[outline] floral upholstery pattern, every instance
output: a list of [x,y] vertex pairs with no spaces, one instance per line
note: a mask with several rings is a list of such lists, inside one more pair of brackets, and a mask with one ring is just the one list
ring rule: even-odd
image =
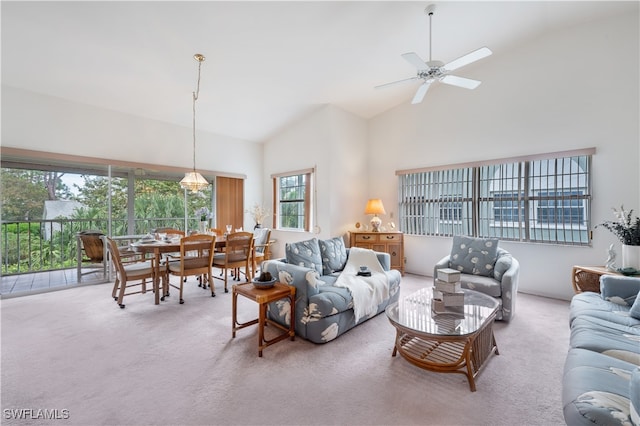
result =
[[496,238],[478,238],[466,236],[454,236],[453,239],[452,249],[450,254],[449,267],[466,274],[486,276],[493,276],[493,272],[497,257],[498,244],[499,240]]
[[631,308],[625,301],[632,294],[640,293],[640,279],[610,275],[606,275],[601,278],[601,294],[590,292],[581,293],[574,296],[571,303],[569,320],[571,329],[569,352],[565,361],[562,396],[564,417],[567,424],[574,425],[639,425],[638,406],[640,402],[640,320],[633,318],[629,312]]
[[[490,275],[486,275],[461,273],[460,281],[463,288],[475,290],[494,297],[499,304],[498,310],[496,316],[496,320],[510,321],[515,314],[515,308],[519,276],[519,263],[510,253],[503,249],[496,247],[495,253],[495,265],[490,268],[484,268],[491,271]],[[453,267],[449,255],[441,259],[434,267],[434,276],[437,276],[437,269]],[[458,247],[460,246],[464,240],[457,240]]]
[[630,381],[630,400],[631,404],[630,409],[630,417],[634,426],[640,426],[640,367],[638,367],[633,370],[632,375]]
[[[389,279],[389,298],[379,305],[377,311],[369,317],[362,319],[356,324],[353,308],[353,299],[348,289],[333,286],[340,272],[334,272],[327,275],[321,275],[316,269],[289,262],[283,259],[266,261],[263,265],[263,269],[269,272],[281,282],[296,286],[295,324],[296,334],[315,343],[326,343],[336,338],[350,329],[384,311],[387,305],[398,300],[400,287],[401,275],[399,271],[390,269],[390,256],[386,253],[375,253]],[[269,318],[283,325],[288,326],[290,318],[290,307],[284,305],[282,301],[270,303],[268,310]]]
[[314,269],[320,274],[323,272],[322,259],[320,252],[320,248],[317,237],[309,240],[292,243],[287,243],[285,247],[285,251],[287,263]]
[[328,275],[340,270],[344,269],[347,259],[347,253],[344,242],[343,237],[337,237],[327,240],[319,240],[319,243],[323,268],[323,275]]

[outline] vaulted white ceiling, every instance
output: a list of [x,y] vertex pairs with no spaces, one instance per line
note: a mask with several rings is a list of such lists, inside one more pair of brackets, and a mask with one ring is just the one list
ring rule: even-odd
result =
[[416,70],[399,56],[411,50],[428,59],[428,19],[423,10],[432,2],[437,6],[433,21],[432,58],[447,62],[485,45],[495,54],[455,73],[472,79],[477,66],[547,32],[621,13],[638,13],[637,2],[553,2],[503,2],[293,1],[277,2],[219,1],[61,2],[1,1],[2,84],[130,114],[191,127],[191,94],[196,85],[197,65],[193,53],[205,54],[197,113],[197,129],[261,143],[319,105],[332,104],[368,119],[412,98],[418,82],[376,90],[375,85],[415,76]]

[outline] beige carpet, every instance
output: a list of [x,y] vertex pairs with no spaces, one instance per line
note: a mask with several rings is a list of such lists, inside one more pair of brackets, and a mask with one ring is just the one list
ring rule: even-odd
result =
[[[241,331],[231,340],[231,296],[219,289],[215,298],[191,281],[186,284],[185,305],[178,305],[177,293],[160,306],[153,305],[153,294],[130,296],[123,311],[110,297],[111,285],[98,285],[1,301],[1,390],[2,424],[109,425],[244,425],[402,425],[406,424],[457,425],[543,425],[562,424],[561,389],[562,368],[568,347],[568,302],[519,294],[516,318],[510,323],[496,323],[495,329],[500,355],[491,358],[477,380],[477,392],[470,392],[464,375],[432,373],[419,369],[402,358],[391,356],[395,331],[383,313],[325,345],[317,345],[298,338],[293,342],[287,340],[265,349],[263,358],[257,358],[255,326]],[[13,420],[7,410],[58,410],[59,414],[68,413],[68,420]],[[402,293],[407,294],[432,283],[429,278],[408,275],[403,278]],[[258,308],[253,302],[239,298],[241,320],[255,316]]]

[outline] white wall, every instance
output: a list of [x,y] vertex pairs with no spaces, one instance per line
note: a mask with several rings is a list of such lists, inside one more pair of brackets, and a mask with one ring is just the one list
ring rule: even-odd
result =
[[[2,146],[123,161],[183,167],[190,170],[193,166],[193,143],[191,127],[184,127],[72,102],[58,98],[38,94],[2,85]],[[196,167],[200,170],[246,175],[245,188],[245,206],[249,207],[256,202],[263,203],[262,182],[262,145],[197,130]],[[245,217],[245,228],[252,228],[254,224],[248,213]],[[199,117],[200,122],[214,118]]]
[[271,196],[271,175],[316,167],[317,204],[316,208],[319,230],[313,233],[273,230],[272,237],[278,241],[273,247],[273,257],[283,256],[285,243],[307,239],[312,237],[327,238],[342,235],[350,229],[364,209],[367,197],[367,126],[366,121],[334,106],[328,105],[322,107],[269,140],[264,146],[264,189],[266,198]]
[[[369,186],[383,189],[385,205],[389,205],[397,196],[396,170],[592,147],[598,149],[593,158],[593,183],[592,224],[613,219],[611,208],[622,204],[640,213],[639,134],[639,32],[637,16],[623,16],[564,30],[530,42],[516,51],[498,52],[479,63],[460,70],[457,74],[482,80],[483,84],[473,92],[445,85],[434,85],[421,105],[402,104],[370,121],[370,151],[382,154],[369,157],[371,169],[378,171],[369,175]],[[572,296],[570,278],[572,265],[603,265],[607,255],[607,247],[618,240],[605,230],[599,228],[594,231],[593,247],[568,247],[548,245],[501,242],[521,263],[520,291],[566,299]],[[407,272],[432,276],[433,264],[450,251],[451,238],[406,237]]]
[[[271,174],[316,167],[318,203],[317,212],[320,239],[344,234],[357,221],[369,221],[362,212],[369,197],[382,198],[388,213],[383,224],[397,217],[397,182],[395,170],[591,147],[598,148],[593,160],[592,224],[612,219],[611,208],[623,204],[640,212],[639,49],[638,16],[624,16],[600,20],[545,36],[509,52],[497,51],[490,57],[460,70],[459,74],[484,81],[475,92],[444,85],[434,85],[421,105],[412,106],[407,102],[367,122],[334,106],[323,106],[262,145],[202,132],[198,133],[198,168],[246,175],[245,207],[259,201],[271,206]],[[2,142],[4,146],[191,168],[191,129],[61,100],[2,86]],[[571,297],[570,273],[572,264],[599,265],[605,262],[607,247],[617,240],[601,228],[595,230],[593,247],[581,248],[506,242],[500,243],[521,261],[521,291],[567,299]],[[433,264],[450,250],[450,238],[406,237],[407,271],[431,276]],[[283,254],[284,243],[304,239],[316,234],[293,232],[274,232],[276,257]],[[245,227],[253,226],[252,220],[245,215]]]

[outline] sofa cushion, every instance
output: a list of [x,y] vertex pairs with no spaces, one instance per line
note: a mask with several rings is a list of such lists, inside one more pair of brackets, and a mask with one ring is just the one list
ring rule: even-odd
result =
[[285,247],[286,261],[291,264],[308,268],[315,269],[321,276],[323,272],[322,261],[319,243],[317,238],[311,238],[313,239],[292,243],[287,243]]
[[599,425],[622,424],[629,421],[629,380],[631,373],[636,367],[632,364],[600,353],[578,348],[570,349],[565,362],[562,395],[564,416],[566,423],[570,425],[587,424]]
[[497,258],[498,242],[498,238],[479,238],[464,236],[454,236],[450,258],[450,263],[449,267],[463,272],[461,273],[493,277],[494,268]]
[[501,283],[493,278],[484,276],[472,275],[468,275],[462,274],[460,279],[462,287],[468,289],[474,290],[489,295],[493,297],[500,297],[502,293]]
[[632,423],[636,426],[640,426],[640,367],[639,367],[632,371],[632,375],[630,381],[630,385],[629,398],[631,403],[630,412],[630,416]]
[[640,319],[640,292],[639,292],[629,312],[630,316],[636,319]]
[[604,354],[636,365],[640,365],[640,330],[593,317],[581,316],[574,320],[571,327],[570,342],[570,347],[586,349]]
[[347,253],[343,238],[341,237],[336,237],[326,240],[320,240],[319,242],[321,257],[322,259],[323,275],[327,275],[343,270],[347,260]]
[[[322,318],[344,312],[353,308],[353,298],[348,288],[332,286],[338,277],[335,274],[322,276],[321,279],[326,284],[318,287],[319,293],[309,297],[309,302],[310,310],[315,318]],[[399,271],[393,270],[384,272],[389,279],[389,289],[390,295],[398,291],[400,283]]]
[[627,326],[636,327],[640,327],[640,320],[630,316],[630,307],[614,303],[603,299],[600,294],[591,292],[583,292],[573,296],[570,307],[570,325],[576,317],[583,316],[583,315],[600,318],[608,321]]

